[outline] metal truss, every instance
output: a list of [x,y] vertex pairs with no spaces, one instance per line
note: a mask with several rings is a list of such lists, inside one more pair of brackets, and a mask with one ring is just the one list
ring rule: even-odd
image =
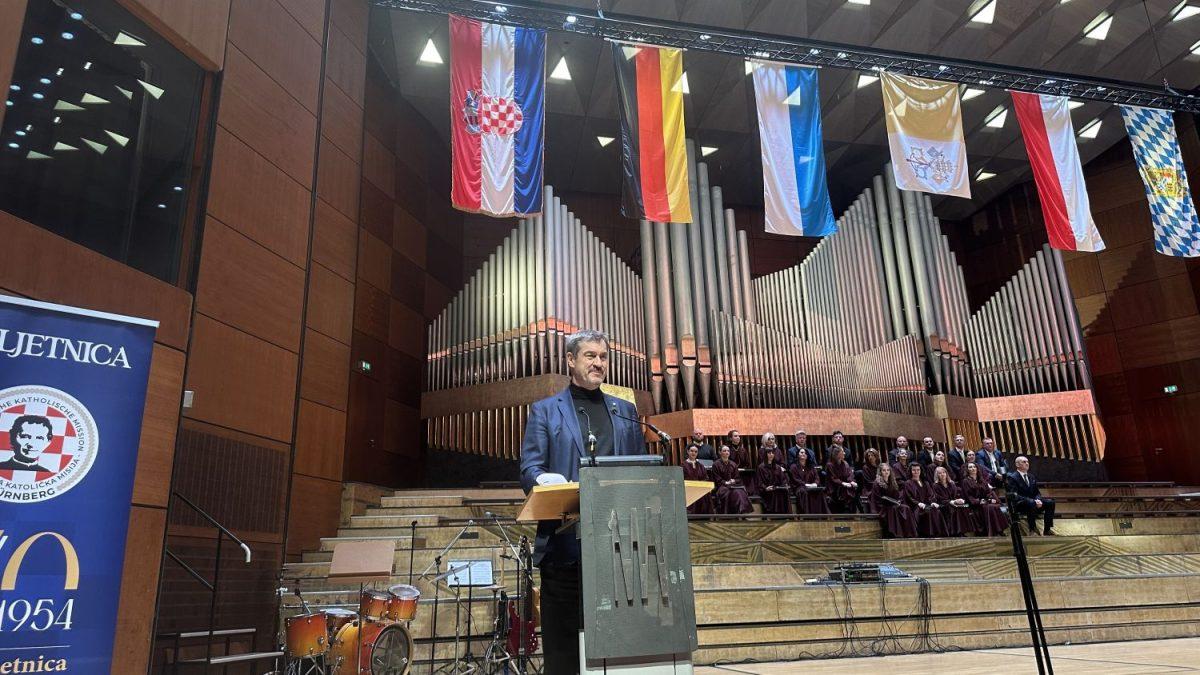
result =
[[526,0],[500,3],[477,0],[371,0],[378,7],[441,14],[454,14],[488,21],[586,35],[605,39],[639,42],[816,66],[894,72],[981,87],[1068,96],[1072,98],[1200,113],[1200,96],[1141,84],[901,52],[647,18],[606,12],[595,12]]

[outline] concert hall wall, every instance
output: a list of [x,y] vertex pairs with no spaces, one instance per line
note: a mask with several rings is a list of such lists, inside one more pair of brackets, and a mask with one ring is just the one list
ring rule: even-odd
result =
[[[1085,335],[1085,348],[1092,368],[1097,405],[1107,437],[1105,463],[1112,480],[1171,480],[1184,484],[1200,483],[1200,456],[1194,448],[1195,421],[1200,415],[1200,262],[1155,253],[1148,205],[1128,141],[1123,141],[1084,167],[1093,214],[1107,248],[1098,254],[1063,252],[1065,267]],[[987,299],[1047,240],[1034,183],[1018,185],[964,222],[942,224],[964,266],[972,307]],[[1177,113],[1176,124],[1194,196],[1200,192],[1200,137],[1193,116]],[[1163,386],[1178,385],[1178,393],[1166,394]],[[1119,117],[1105,121],[1120,124]]]

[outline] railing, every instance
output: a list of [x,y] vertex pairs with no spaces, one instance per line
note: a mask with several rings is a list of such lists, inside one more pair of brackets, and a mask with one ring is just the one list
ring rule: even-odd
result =
[[[186,572],[209,590],[210,596],[208,624],[205,633],[208,638],[205,644],[205,673],[212,667],[212,639],[214,632],[221,567],[221,557],[223,540],[227,537],[244,551],[245,564],[250,564],[252,557],[251,548],[210,515],[178,492],[172,492],[171,496],[178,499],[217,530],[217,541],[213,575],[211,582],[169,549],[164,548],[165,555],[180,566]],[[179,663],[179,637],[177,632],[172,672],[177,674]]]

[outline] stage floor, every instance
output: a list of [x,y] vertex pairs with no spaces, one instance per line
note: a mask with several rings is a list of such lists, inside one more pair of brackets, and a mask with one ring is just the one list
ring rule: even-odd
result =
[[[891,675],[950,673],[957,675],[991,675],[998,672],[1013,673],[1037,673],[1036,662],[1032,648],[1006,648],[946,653],[800,661],[779,663],[745,664],[700,667],[695,670],[697,675],[730,675],[734,674],[775,675],[789,673],[855,675],[867,672],[885,672]],[[1200,638],[1054,646],[1049,649],[1056,675],[1102,672],[1106,675],[1136,675],[1166,673],[1200,672]]]

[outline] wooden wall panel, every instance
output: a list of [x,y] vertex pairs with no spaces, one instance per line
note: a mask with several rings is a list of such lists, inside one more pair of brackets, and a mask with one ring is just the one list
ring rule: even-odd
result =
[[220,70],[223,66],[230,4],[230,0],[190,0],[183,2],[176,0],[117,0],[125,7],[172,42],[178,48],[208,70]]
[[349,374],[350,346],[310,329],[305,338],[300,395],[305,399],[326,405],[336,409],[344,410],[346,405],[347,389],[347,379]]
[[311,266],[308,305],[306,319],[308,326],[349,346],[351,339],[353,316],[354,284],[319,264]]
[[336,532],[340,518],[340,507],[342,483],[298,474],[293,477],[287,540],[287,551],[289,555],[298,555],[303,551],[317,548],[320,538]]
[[[26,7],[26,0],[11,0],[0,4],[0,91],[9,91],[20,36],[24,23],[23,19]],[[0,110],[0,124],[2,126],[7,106]]]
[[425,354],[426,325],[425,318],[421,313],[416,311],[396,300],[391,300],[390,305],[390,314],[388,343],[390,347],[415,357],[424,358]]
[[185,353],[157,343],[154,349],[140,437],[132,500],[134,504],[166,508],[169,495],[176,436],[180,410],[185,361]]
[[345,153],[340,150],[328,139],[322,137],[321,141],[318,174],[317,194],[348,218],[357,218],[359,198],[359,166]]
[[159,584],[160,556],[165,529],[166,510],[134,506],[131,510],[125,552],[112,663],[110,672],[115,675],[146,672],[149,663],[152,632],[154,625],[155,601]]
[[333,480],[341,480],[345,439],[346,419],[345,412],[303,399],[299,406],[293,472],[300,474]]
[[288,12],[309,34],[317,43],[322,43],[324,33],[326,0],[286,0],[282,5]]
[[213,152],[208,207],[209,214],[298,266],[303,267],[307,257],[310,192],[228,132],[218,128]]
[[364,83],[366,64],[365,54],[346,34],[341,28],[334,28],[329,31],[329,43],[327,52],[326,75],[356,104],[362,107],[364,99]]
[[241,50],[312,113],[317,114],[322,52],[320,43],[275,0],[233,0],[229,25],[229,42]]
[[359,241],[359,253],[358,272],[359,278],[370,283],[380,290],[391,289],[391,275],[392,249],[388,243],[365,231],[360,234]]
[[317,117],[236,47],[231,44],[227,55],[218,120],[219,124],[306,188],[311,190]]
[[356,287],[354,329],[382,341],[388,341],[388,327],[390,312],[390,304],[388,295],[383,291],[367,283],[359,282]]
[[369,14],[369,4],[363,0],[332,0],[330,12],[332,24],[342,31],[359,51],[365,55],[367,48],[367,26]]
[[302,269],[210,217],[205,228],[195,306],[198,311],[262,339],[294,352],[299,351],[300,327],[304,289],[304,273]]
[[187,417],[285,442],[291,442],[293,410],[296,387],[297,355],[202,315],[197,315],[185,388],[196,392],[193,407],[185,413]]
[[426,253],[428,233],[426,228],[417,219],[401,206],[396,205],[393,210],[393,247],[411,260],[423,270],[427,263]]
[[363,177],[372,183],[390,198],[394,197],[396,187],[395,156],[388,150],[371,134],[367,133],[363,137]]
[[322,99],[321,134],[328,138],[354,162],[361,162],[363,127],[363,114],[361,108],[327,77]]
[[318,200],[315,211],[312,258],[345,279],[354,280],[356,265],[358,229],[354,221],[339,212],[323,200]]

